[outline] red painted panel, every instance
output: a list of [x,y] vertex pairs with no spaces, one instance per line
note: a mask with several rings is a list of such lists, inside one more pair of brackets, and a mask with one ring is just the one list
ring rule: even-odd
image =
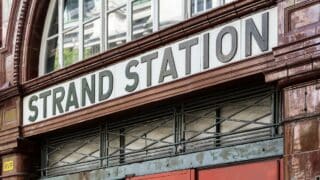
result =
[[186,170],[170,172],[158,174],[150,175],[135,177],[130,177],[125,180],[195,180],[195,171],[192,169],[188,169],[190,170]]
[[280,167],[279,168],[280,180],[284,180],[284,163],[282,158],[280,161],[279,159],[279,163]]
[[226,167],[211,169],[200,170],[198,173],[198,180],[279,180],[279,177],[281,177],[281,172],[278,160],[273,160],[271,161],[267,161],[237,165]]

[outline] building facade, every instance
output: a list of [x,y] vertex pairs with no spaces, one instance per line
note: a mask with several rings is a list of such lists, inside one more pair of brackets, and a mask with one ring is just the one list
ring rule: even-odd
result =
[[145,180],[149,179],[166,180],[205,180],[210,179],[225,180],[236,179],[257,180],[320,180],[320,4],[318,0],[81,0],[0,0],[0,177],[5,180],[14,179],[110,179]]

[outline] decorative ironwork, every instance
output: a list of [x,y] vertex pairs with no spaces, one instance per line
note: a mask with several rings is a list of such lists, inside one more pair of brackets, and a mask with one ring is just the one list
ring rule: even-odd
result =
[[95,129],[71,135],[65,135],[61,137],[47,138],[44,153],[45,162],[42,171],[44,176],[49,176],[99,168],[108,167],[166,157],[182,154],[214,149],[224,147],[272,139],[281,136],[279,132],[278,111],[275,101],[278,100],[278,95],[274,90],[264,87],[240,91],[228,91],[221,93],[213,93],[210,95],[199,97],[160,109],[154,109],[149,113],[142,112],[131,118],[120,119],[116,121],[107,121],[100,126],[100,129]]

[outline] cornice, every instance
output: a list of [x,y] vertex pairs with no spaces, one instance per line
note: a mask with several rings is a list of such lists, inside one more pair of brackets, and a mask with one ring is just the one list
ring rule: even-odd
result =
[[21,93],[19,92],[21,92],[19,86],[15,85],[16,86],[12,86],[8,88],[1,90],[0,91],[0,103],[14,97],[19,96],[20,96]]

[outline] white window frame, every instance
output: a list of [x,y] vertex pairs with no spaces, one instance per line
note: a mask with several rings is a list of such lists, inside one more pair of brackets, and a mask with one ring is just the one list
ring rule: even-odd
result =
[[[128,0],[124,3],[112,9],[108,10],[108,0],[101,0],[100,9],[100,15],[91,18],[87,20],[84,20],[83,12],[84,8],[84,0],[79,0],[79,17],[78,26],[67,30],[64,30],[63,26],[64,0],[51,0],[49,6],[41,42],[41,47],[39,67],[39,76],[46,74],[47,48],[47,43],[49,39],[53,38],[53,36],[49,37],[48,38],[49,30],[53,14],[54,8],[55,3],[58,3],[58,43],[59,69],[64,67],[63,53],[64,39],[63,34],[70,31],[74,30],[76,27],[78,30],[78,45],[79,53],[77,61],[80,61],[84,59],[84,26],[100,18],[101,27],[100,34],[100,53],[112,48],[108,48],[108,15],[113,12],[125,6],[127,10],[127,30],[126,43],[131,41],[133,39],[132,18],[132,4],[134,0]],[[159,31],[160,4],[159,4],[161,0],[151,0],[152,31],[153,33]],[[189,18],[200,14],[207,11],[207,9],[201,12],[192,14],[191,9],[191,0],[182,0],[183,4],[183,21]],[[220,0],[220,6],[225,5],[225,0]],[[206,8],[206,0],[204,0],[204,8]],[[197,0],[195,0],[196,5],[197,7]]]

